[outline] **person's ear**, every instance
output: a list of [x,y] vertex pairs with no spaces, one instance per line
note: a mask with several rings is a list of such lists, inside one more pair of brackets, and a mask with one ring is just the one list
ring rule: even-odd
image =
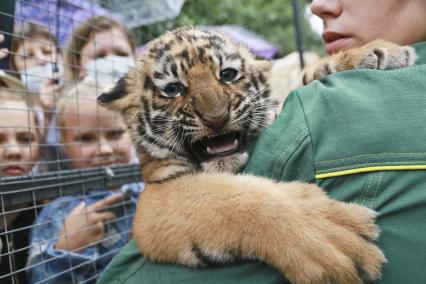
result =
[[100,105],[105,107],[111,110],[122,110],[126,108],[129,104],[128,90],[127,83],[128,78],[126,74],[112,86],[103,92],[98,96],[97,101]]

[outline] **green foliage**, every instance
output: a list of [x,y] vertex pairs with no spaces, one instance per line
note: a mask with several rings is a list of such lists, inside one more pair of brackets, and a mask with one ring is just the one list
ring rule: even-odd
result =
[[[239,25],[253,31],[262,36],[268,41],[273,44],[279,49],[280,55],[284,55],[297,49],[292,4],[291,0],[187,0],[185,3],[179,16],[173,20],[166,21],[135,29],[134,34],[138,44],[143,44],[160,35],[166,31],[171,30],[177,27],[188,25],[192,26],[199,25],[219,25],[230,24]],[[304,49],[318,52],[322,52],[322,46],[320,36],[311,31],[309,24],[304,16],[304,9],[309,1],[305,0],[299,0],[300,10],[300,17],[302,29]]]

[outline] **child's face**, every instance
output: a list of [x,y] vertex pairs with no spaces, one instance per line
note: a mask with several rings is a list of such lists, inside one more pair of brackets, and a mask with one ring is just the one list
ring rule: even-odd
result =
[[84,78],[87,74],[87,71],[84,66],[89,62],[98,58],[102,58],[110,55],[114,55],[126,57],[134,57],[133,51],[131,46],[126,36],[122,31],[117,28],[112,29],[95,33],[91,38],[82,48],[80,52],[80,61],[78,65],[78,75],[80,79]]
[[60,58],[57,58],[57,52],[54,42],[50,41],[43,37],[35,37],[37,38],[25,40],[25,42],[19,46],[14,57],[14,61],[16,68],[20,71],[24,70],[31,67],[48,64],[48,63],[55,62]]
[[78,111],[76,106],[71,104],[65,107],[64,113],[60,115],[60,119],[63,129],[61,131],[61,141],[64,152],[72,161],[74,168],[81,168],[107,166],[118,163],[127,163],[130,159],[130,155],[131,143],[124,124],[121,117],[101,107],[97,107],[95,102],[80,100]]
[[29,173],[38,159],[39,157],[39,138],[37,134],[35,126],[36,126],[33,112],[29,112],[25,103],[17,101],[7,101],[3,102],[0,102],[0,176],[11,176],[24,175]]

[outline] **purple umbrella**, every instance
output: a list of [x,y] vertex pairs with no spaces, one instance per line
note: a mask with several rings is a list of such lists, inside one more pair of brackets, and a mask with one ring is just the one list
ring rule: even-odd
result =
[[15,21],[18,26],[23,22],[31,22],[45,25],[49,28],[52,34],[56,36],[61,45],[65,45],[69,34],[71,34],[73,27],[90,17],[101,15],[106,15],[113,18],[118,21],[124,23],[127,27],[132,28],[176,17],[179,13],[185,0],[158,0],[154,1],[148,0],[30,0],[26,1],[16,1],[16,16]]
[[[259,35],[249,30],[237,25],[224,25],[222,26],[198,26],[198,28],[217,32],[225,34],[229,38],[239,44],[243,44],[248,48],[255,54],[266,59],[273,59],[278,53],[278,49]],[[144,44],[141,46],[137,47],[136,52],[139,56],[146,48]]]
[[30,22],[44,25],[48,27],[53,35],[55,35],[62,46],[65,45],[69,34],[71,34],[73,27],[90,17],[98,15],[107,15],[115,19],[120,20],[119,16],[106,9],[105,9],[94,3],[83,0],[31,0],[26,2],[20,1],[16,1],[16,13],[15,24],[19,25],[25,22]]
[[266,59],[271,59],[278,53],[278,49],[259,35],[249,30],[237,25],[223,25],[221,26],[199,26],[199,28],[213,31],[222,33],[226,35],[231,39],[238,43],[246,45],[253,53]]

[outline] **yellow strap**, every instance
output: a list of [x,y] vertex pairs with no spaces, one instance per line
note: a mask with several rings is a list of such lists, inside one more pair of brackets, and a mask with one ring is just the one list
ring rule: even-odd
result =
[[317,179],[321,179],[340,176],[353,174],[365,172],[376,171],[398,170],[426,170],[426,165],[403,165],[401,166],[380,166],[366,167],[347,170],[333,172],[321,174],[318,174],[314,177]]

